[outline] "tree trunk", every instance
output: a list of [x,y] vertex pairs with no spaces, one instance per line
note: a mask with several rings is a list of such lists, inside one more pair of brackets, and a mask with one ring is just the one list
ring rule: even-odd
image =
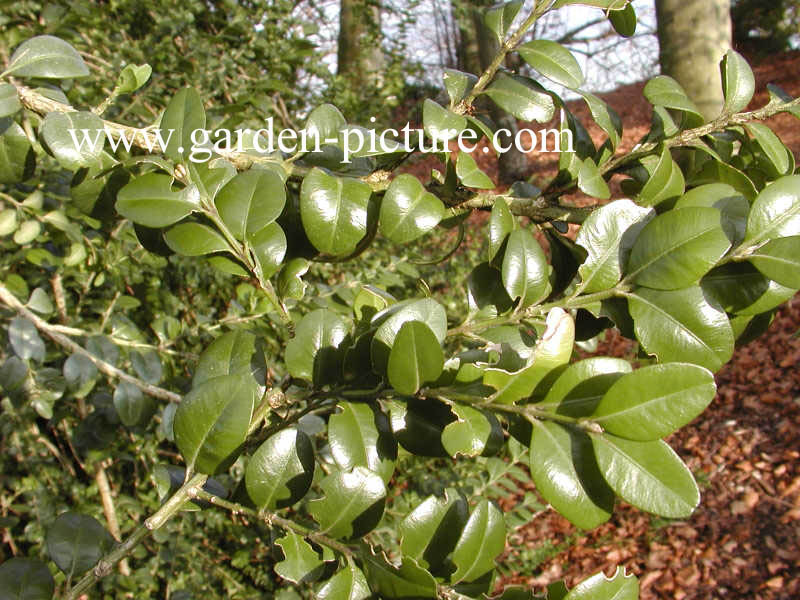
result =
[[365,90],[371,87],[381,87],[385,62],[382,48],[381,21],[381,9],[380,0],[341,0],[340,9],[340,28],[338,37],[337,74],[347,79],[352,88]]
[[723,99],[719,63],[726,51],[731,48],[730,0],[656,0],[661,72],[677,80],[707,119],[712,119],[720,114],[723,104]]

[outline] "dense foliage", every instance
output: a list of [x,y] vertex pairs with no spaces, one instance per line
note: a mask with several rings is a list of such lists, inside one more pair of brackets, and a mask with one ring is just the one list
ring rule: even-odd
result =
[[[227,106],[243,102],[244,82],[205,98],[189,86],[171,94],[158,115],[128,110],[145,93],[155,108],[181,68],[171,63],[154,90],[147,65],[114,63],[118,79],[94,84],[83,56],[59,36],[41,35],[17,40],[0,77],[0,235],[4,332],[0,429],[2,471],[0,599],[79,598],[93,589],[114,596],[189,598],[203,594],[245,599],[271,593],[319,598],[480,598],[492,593],[507,535],[541,508],[533,493],[509,498],[519,482],[532,481],[543,500],[580,528],[592,528],[610,519],[617,498],[664,518],[687,519],[701,500],[695,477],[663,439],[702,413],[715,395],[714,373],[730,359],[735,345],[764,332],[777,308],[800,289],[800,181],[792,154],[761,120],[782,111],[800,115],[800,103],[773,87],[768,106],[745,113],[754,93],[754,76],[742,57],[731,51],[721,63],[726,100],[722,114],[708,124],[673,79],[657,76],[643,88],[654,112],[651,131],[632,152],[619,152],[621,118],[599,98],[581,89],[584,74],[569,51],[556,43],[524,38],[539,17],[568,4],[602,8],[620,35],[631,35],[636,16],[625,0],[550,0],[521,15],[520,0],[489,8],[484,15],[501,51],[483,75],[448,71],[444,83],[450,103],[425,100],[421,112],[428,141],[469,131],[491,138],[493,125],[475,116],[472,103],[482,95],[516,118],[545,123],[561,110],[559,174],[542,190],[522,180],[501,194],[469,153],[440,153],[442,167],[429,184],[398,170],[410,154],[398,146],[361,151],[346,161],[348,123],[337,107],[324,103],[308,113],[303,130],[320,134],[323,152],[263,153],[251,136],[236,150],[205,144],[212,161],[189,161],[193,130],[228,128]],[[571,590],[553,584],[546,598],[638,598],[637,579],[619,570],[610,580],[599,573]],[[598,147],[547,81],[573,89],[583,97],[607,139]],[[611,326],[640,344],[638,357],[578,356]],[[132,148],[75,144],[68,130],[77,128],[129,137]],[[542,76],[538,81],[499,68],[512,51]],[[176,131],[162,152],[152,147],[155,131],[142,123]],[[577,189],[598,202],[578,209],[561,198]],[[610,177],[621,176],[628,199],[610,200]],[[501,598],[534,598],[534,591],[511,587],[498,592]],[[186,79],[213,77],[201,60]],[[502,569],[522,569],[513,552]],[[490,212],[481,230],[471,213]]]

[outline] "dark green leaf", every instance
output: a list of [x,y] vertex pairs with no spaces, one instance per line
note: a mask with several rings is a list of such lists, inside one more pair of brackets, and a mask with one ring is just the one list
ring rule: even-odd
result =
[[397,457],[397,443],[393,437],[387,417],[381,412],[367,404],[343,402],[340,404],[341,412],[330,417],[328,427],[328,438],[331,454],[337,465],[344,471],[348,471],[357,466],[364,467],[380,475],[387,484],[394,471],[394,462]]
[[510,211],[507,203],[504,198],[497,198],[493,204],[489,224],[489,238],[488,242],[489,262],[493,261],[503,247],[503,245],[507,237],[516,227],[516,220]]
[[601,199],[609,199],[611,194],[608,185],[597,166],[592,158],[587,158],[583,161],[578,173],[578,186],[581,191],[590,196]]
[[734,50],[728,50],[720,64],[723,92],[725,100],[723,113],[728,114],[738,113],[746,109],[753,96],[755,88],[755,81],[753,73],[746,60]]
[[155,411],[155,404],[150,396],[145,396],[137,386],[125,381],[120,381],[115,388],[113,395],[113,402],[121,423],[128,427],[134,427],[142,424],[152,416]]
[[236,455],[246,438],[255,405],[259,395],[258,387],[246,375],[237,374],[216,377],[194,387],[183,399],[176,412],[173,426],[175,441],[189,468],[212,475],[226,467]]
[[366,578],[362,571],[356,566],[352,562],[348,562],[348,564],[321,587],[317,592],[315,597],[319,600],[366,600],[371,594]]
[[43,362],[45,357],[45,345],[38,333],[36,326],[29,320],[23,317],[16,317],[11,320],[8,329],[8,335],[9,341],[16,355],[25,360],[33,360],[37,362]]
[[651,104],[683,112],[687,115],[688,121],[687,126],[691,127],[695,127],[703,123],[704,119],[698,108],[689,98],[684,90],[676,80],[666,75],[660,75],[648,81],[643,91],[645,97]]
[[[192,139],[193,131],[204,130],[206,125],[206,116],[202,101],[198,93],[192,88],[184,88],[172,97],[163,114],[160,125],[165,140],[169,137],[164,154],[168,158],[177,162],[183,162],[195,145]],[[171,136],[169,130],[173,130]]]
[[428,568],[433,572],[439,572],[445,565],[446,557],[453,550],[468,519],[469,508],[465,499],[450,488],[442,499],[431,495],[415,508],[399,525],[399,532],[401,540],[401,549],[403,556],[416,560],[424,568]]
[[437,599],[437,584],[433,576],[426,570],[421,567],[412,559],[405,559],[399,568],[389,563],[383,554],[376,555],[369,550],[362,555],[365,570],[370,589],[383,599],[390,600],[421,599]]
[[771,238],[796,236],[800,234],[800,175],[795,175],[782,178],[769,185],[758,195],[750,211],[744,244],[754,247]]
[[0,564],[0,599],[5,600],[51,600],[54,594],[55,582],[46,564],[40,560],[20,557],[13,557]]
[[279,270],[287,251],[287,238],[282,228],[276,223],[271,223],[262,229],[247,236],[247,241],[251,248],[257,263],[257,268],[263,278],[269,278]]
[[278,218],[284,208],[286,195],[283,181],[278,174],[271,170],[251,169],[235,176],[221,189],[216,197],[215,204],[224,223],[238,240],[243,241],[247,237],[262,230]]
[[248,375],[258,385],[264,385],[267,368],[263,351],[256,337],[251,333],[239,329],[235,329],[220,336],[216,339],[203,351],[198,362],[192,381],[195,387],[213,378],[225,375]]
[[503,284],[512,299],[520,298],[520,306],[524,308],[538,303],[545,299],[550,292],[549,275],[549,269],[544,251],[528,229],[517,229],[509,234],[508,242],[506,247],[501,271]]
[[341,178],[330,175],[315,167],[302,183],[300,199],[301,216],[304,230],[312,244],[321,252],[336,256],[350,254],[367,231],[367,210],[371,192],[369,185],[358,180]]
[[487,9],[484,17],[485,23],[489,30],[493,32],[497,38],[498,42],[502,43],[510,27],[523,5],[522,0],[513,0],[509,2],[501,2]]
[[248,495],[257,507],[272,510],[291,506],[303,498],[310,488],[314,473],[315,464],[313,447],[309,438],[306,434],[294,428],[290,427],[271,436],[259,447],[248,462],[245,474],[245,479]]
[[47,530],[46,543],[48,555],[64,573],[73,576],[78,576],[93,567],[109,548],[111,544],[111,537],[99,522],[89,516],[73,512],[66,512],[59,515],[51,527]]
[[443,78],[444,85],[450,98],[452,104],[458,103],[470,92],[474,85],[478,80],[477,76],[452,69],[444,69]]
[[722,215],[722,227],[734,246],[739,245],[744,238],[750,205],[746,198],[731,186],[724,183],[716,183],[698,186],[687,192],[679,198],[675,205],[675,209],[694,207],[712,207],[718,209]]
[[506,533],[503,513],[493,504],[483,497],[472,511],[453,552],[452,559],[457,568],[450,579],[453,583],[474,581],[493,569],[495,565],[494,560],[504,551]]
[[758,270],[769,278],[784,286],[800,290],[800,235],[775,239],[760,247],[754,252],[748,255],[749,260]]
[[744,126],[753,136],[759,146],[776,170],[781,175],[789,175],[793,169],[794,161],[790,152],[777,135],[768,127],[760,123],[748,123]]
[[615,31],[620,35],[624,37],[631,37],[635,34],[637,25],[637,18],[633,4],[628,4],[623,10],[613,10],[608,13],[608,17]]
[[343,356],[342,343],[349,334],[350,326],[343,318],[331,311],[324,309],[318,309],[305,316],[298,324],[295,335],[287,344],[285,357],[287,368],[292,376],[313,382],[315,386],[321,386],[336,380],[340,374]]
[[456,138],[466,127],[467,123],[465,117],[452,112],[442,107],[432,100],[426,99],[423,105],[423,120],[425,133],[434,140],[444,141]]
[[0,118],[10,117],[19,111],[23,107],[20,103],[17,91],[13,85],[6,83],[2,83],[0,86]]
[[309,513],[320,524],[320,531],[336,538],[348,539],[362,536],[374,528],[382,516],[386,489],[380,476],[363,467],[356,467],[350,472],[336,470],[319,484],[323,492],[323,497],[310,502],[308,506]]
[[422,400],[409,398],[402,402],[398,401],[390,403],[390,419],[392,430],[399,444],[406,450],[412,454],[420,456],[449,456],[442,444],[442,433],[444,428],[456,418],[446,404],[430,398]]
[[447,320],[446,313],[443,307],[433,299],[424,299],[401,302],[391,306],[373,317],[372,323],[378,327],[371,343],[371,355],[374,369],[381,374],[387,368],[391,349],[402,326],[409,321],[420,321],[427,325],[440,343],[444,340],[447,329]]
[[455,404],[451,409],[457,419],[447,425],[442,433],[442,444],[447,452],[454,457],[460,455],[470,457],[495,454],[502,444],[503,440],[503,431],[499,422],[493,413],[485,412],[469,406]]
[[518,52],[525,62],[547,78],[567,88],[578,88],[584,83],[584,77],[579,64],[570,51],[563,46],[553,41],[541,39],[526,43],[518,47]]
[[198,256],[230,250],[230,247],[224,238],[217,231],[206,225],[195,223],[181,223],[168,230],[164,235],[164,239],[170,249],[179,254],[186,256]]
[[523,79],[514,77],[501,73],[485,92],[499,107],[523,121],[548,122],[552,119],[555,113],[555,105],[552,97],[548,94],[534,88]]
[[116,206],[117,211],[123,216],[139,224],[149,227],[160,228],[176,223],[200,207],[197,188],[192,186],[174,192],[172,186],[173,180],[170,176],[156,173],[148,173],[135,178],[118,192]]
[[440,343],[434,333],[425,323],[417,321],[410,321],[403,324],[398,332],[390,352],[387,370],[388,379],[393,388],[403,395],[414,395],[424,383],[436,381],[442,372],[444,362],[444,358]]
[[289,530],[284,536],[276,540],[275,544],[281,547],[285,559],[276,564],[275,572],[283,578],[296,584],[304,582],[313,577],[318,569],[324,565],[318,554],[302,536]]
[[0,183],[19,183],[32,175],[35,164],[35,155],[32,149],[30,142],[21,126],[9,118],[0,119]]
[[596,122],[606,133],[611,144],[612,149],[616,149],[621,139],[623,128],[622,122],[618,114],[600,98],[587,92],[580,92],[586,102],[593,118]]

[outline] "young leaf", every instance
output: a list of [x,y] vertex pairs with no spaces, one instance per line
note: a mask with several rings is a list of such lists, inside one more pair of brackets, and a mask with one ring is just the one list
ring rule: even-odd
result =
[[280,431],[265,440],[248,461],[245,476],[246,489],[250,498],[259,509],[273,510],[291,506],[303,498],[310,488],[314,474],[315,464],[313,447],[308,435],[293,427]]
[[359,537],[372,530],[378,523],[383,513],[386,489],[380,476],[363,467],[356,467],[350,472],[336,470],[319,484],[323,492],[323,497],[310,502],[308,506],[309,513],[320,524],[320,531],[336,538],[349,539]]
[[115,91],[119,94],[129,94],[139,89],[145,85],[149,79],[152,73],[152,67],[147,63],[142,65],[127,65],[121,72],[118,78]]
[[319,555],[301,535],[288,530],[284,536],[276,540],[275,544],[281,547],[285,558],[276,564],[275,572],[283,578],[296,584],[307,581],[324,563],[320,560]]
[[684,518],[689,517],[699,503],[700,497],[697,485],[690,471],[675,452],[663,441],[638,442],[628,440],[608,434],[591,434],[592,442],[600,469],[609,485],[621,498],[644,511],[670,518]]
[[493,569],[495,565],[494,560],[503,552],[505,545],[506,530],[502,512],[492,503],[484,497],[479,502],[472,512],[464,528],[452,554],[452,559],[457,568],[450,579],[453,583],[474,581]]
[[397,443],[392,435],[387,416],[366,404],[360,403],[340,402],[341,412],[330,416],[328,427],[328,438],[331,455],[338,466],[344,471],[348,471],[357,466],[364,467],[380,475],[384,482],[388,483],[394,471],[394,463],[397,457]]
[[89,75],[89,70],[79,53],[68,43],[56,37],[48,35],[42,35],[31,38],[20,44],[10,58],[8,69],[4,72],[22,78],[32,78],[63,79],[84,77]]
[[111,537],[99,522],[89,516],[73,512],[64,512],[58,516],[52,526],[47,530],[46,543],[48,554],[62,572],[72,576],[79,576],[94,566],[110,547],[112,541]]
[[723,92],[725,100],[723,114],[733,114],[745,110],[753,96],[755,88],[755,81],[753,73],[746,60],[734,50],[728,50],[720,64]]
[[388,379],[393,388],[400,393],[406,395],[414,395],[424,383],[436,381],[443,371],[444,357],[440,343],[433,332],[425,323],[417,321],[408,321],[400,327],[390,352],[387,370]]
[[703,275],[725,255],[731,244],[722,227],[721,214],[716,208],[693,207],[669,211],[657,217],[645,225],[632,248],[626,271],[626,278],[646,287],[666,290],[683,288],[696,284]]
[[252,380],[241,374],[216,377],[194,387],[183,399],[176,412],[173,427],[176,443],[188,467],[202,473],[212,475],[226,467],[235,457],[246,438],[259,390]]
[[371,192],[369,185],[358,180],[341,178],[326,173],[315,167],[304,179],[301,187],[300,202],[301,217],[304,230],[312,244],[321,252],[335,256],[346,255],[353,251],[367,230],[367,210]]
[[409,174],[401,174],[392,181],[384,196],[380,209],[379,222],[380,232],[396,244],[405,244],[414,240],[435,228],[443,218],[446,209],[440,199],[427,191],[417,178]]
[[645,367],[623,376],[613,384],[603,397],[591,418],[612,434],[628,439],[639,441],[652,441],[665,437],[687,424],[703,411],[714,398],[716,387],[712,373],[702,367],[684,363],[668,363]]
[[518,51],[525,62],[547,78],[567,88],[579,88],[584,82],[584,76],[577,61],[571,52],[563,46],[550,40],[535,40],[519,46]]
[[543,498],[572,523],[584,529],[591,529],[607,521],[613,512],[614,494],[601,475],[588,438],[585,433],[569,429],[557,423],[537,420],[533,424],[533,431],[530,444],[529,464],[532,478]]
[[461,151],[458,155],[456,162],[456,173],[459,179],[464,186],[479,189],[494,189],[495,185],[486,173],[481,170],[472,156],[469,153]]

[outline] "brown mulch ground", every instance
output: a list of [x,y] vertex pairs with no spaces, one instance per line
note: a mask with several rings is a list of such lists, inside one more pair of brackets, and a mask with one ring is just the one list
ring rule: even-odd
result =
[[[641,599],[709,599],[788,600],[800,597],[800,407],[800,294],[779,312],[767,335],[737,350],[732,361],[717,375],[719,394],[705,414],[668,440],[696,474],[702,490],[701,505],[690,519],[676,523],[657,519],[621,503],[609,523],[583,535],[553,511],[549,511],[521,530],[511,544],[533,548],[569,537],[573,542],[568,548],[539,565],[535,573],[521,574],[512,580],[540,587],[563,578],[571,586],[601,569],[610,575],[619,565],[640,576]],[[634,84],[601,96],[621,114],[626,127],[622,149],[631,148],[649,128],[651,110],[641,94],[643,84]],[[800,95],[800,53],[794,52],[770,59],[755,68],[758,92],[750,109],[767,103],[766,83],[775,83],[794,96]],[[767,122],[800,159],[800,122],[788,115],[779,115]],[[583,102],[570,106],[596,139],[602,139],[602,133],[591,121]],[[626,342],[610,333],[602,352],[620,355],[629,350]],[[544,155],[532,155],[535,173],[551,174],[555,164]]]

